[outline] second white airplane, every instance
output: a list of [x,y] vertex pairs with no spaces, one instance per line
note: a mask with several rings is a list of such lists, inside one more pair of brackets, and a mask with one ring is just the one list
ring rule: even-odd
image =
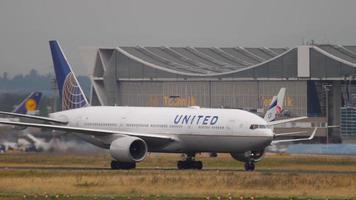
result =
[[[264,149],[272,143],[289,142],[294,140],[284,140],[274,141],[274,135],[271,125],[303,119],[304,117],[268,122],[264,119],[256,115],[246,111],[235,109],[212,109],[195,107],[185,108],[155,107],[90,106],[70,66],[57,41],[50,41],[50,45],[62,106],[62,111],[50,114],[49,118],[24,115],[12,113],[0,112],[9,115],[30,118],[41,122],[36,123],[12,122],[0,121],[0,123],[22,126],[44,128],[71,133],[95,145],[109,150],[113,159],[111,163],[112,169],[130,169],[136,167],[136,163],[145,159],[148,152],[181,153],[186,154],[186,159],[177,162],[177,168],[182,169],[202,169],[202,162],[195,160],[196,153],[206,152],[223,153],[230,153],[234,159],[245,162],[245,170],[250,171],[255,170],[255,163],[261,159],[264,153]],[[295,140],[310,140],[315,136],[316,128],[310,138],[303,138]]]

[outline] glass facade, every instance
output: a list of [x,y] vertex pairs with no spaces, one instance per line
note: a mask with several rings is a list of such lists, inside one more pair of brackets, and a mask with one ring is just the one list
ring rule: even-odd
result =
[[356,136],[356,107],[341,107],[341,121],[340,125],[341,131],[341,135],[346,136]]

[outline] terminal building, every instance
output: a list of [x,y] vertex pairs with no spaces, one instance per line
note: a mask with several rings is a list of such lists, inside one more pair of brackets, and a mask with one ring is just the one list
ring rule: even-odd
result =
[[350,125],[353,119],[356,123],[356,115],[348,115],[344,113],[353,113],[353,99],[356,104],[356,96],[352,95],[356,90],[352,83],[356,72],[356,46],[326,45],[311,45],[292,48],[255,48],[233,47],[224,48],[220,47],[143,47],[139,46],[129,47],[98,48],[95,54],[95,60],[93,64],[92,83],[91,101],[92,105],[143,106],[172,106],[177,107],[196,106],[212,108],[235,108],[248,110],[262,115],[273,96],[277,94],[281,87],[286,87],[285,110],[280,117],[310,116],[308,120],[297,122],[279,127],[282,132],[295,127],[302,129],[310,129],[310,127],[332,125],[343,125],[342,129],[338,127],[318,130],[319,141],[337,142],[356,134],[356,125]]

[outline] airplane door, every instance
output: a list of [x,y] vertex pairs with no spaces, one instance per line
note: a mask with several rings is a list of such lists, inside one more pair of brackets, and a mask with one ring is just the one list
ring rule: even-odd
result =
[[126,130],[127,116],[128,118],[127,113],[128,112],[123,112],[121,113],[120,114],[120,115],[118,119],[118,128],[121,130]]
[[231,131],[236,129],[236,120],[232,119],[231,118],[228,122],[227,128],[230,132]]
[[84,123],[88,121],[88,117],[86,116],[87,117],[80,116],[77,118],[76,125],[76,126],[80,126],[85,127],[86,125],[86,123]]
[[239,130],[244,128],[244,127],[243,123],[238,121],[234,119],[230,119],[232,120],[229,120],[227,129],[230,131],[234,132],[235,130],[235,132]]
[[81,116],[77,118],[76,121],[75,125],[78,127],[84,124],[82,122],[82,117]]

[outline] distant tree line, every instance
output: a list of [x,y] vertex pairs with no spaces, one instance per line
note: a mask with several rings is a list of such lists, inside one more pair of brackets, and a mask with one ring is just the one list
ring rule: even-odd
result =
[[[29,93],[36,90],[43,92],[46,96],[50,96],[54,94],[54,92],[51,88],[51,83],[54,80],[55,76],[51,74],[42,75],[38,73],[36,69],[32,69],[29,73],[24,75],[20,74],[16,75],[11,78],[8,77],[8,73],[4,72],[0,78],[0,93],[17,93],[22,94]],[[90,92],[91,83],[89,77],[85,76],[77,76],[78,80],[80,83],[85,94],[88,96]],[[55,92],[56,94],[59,92]]]

